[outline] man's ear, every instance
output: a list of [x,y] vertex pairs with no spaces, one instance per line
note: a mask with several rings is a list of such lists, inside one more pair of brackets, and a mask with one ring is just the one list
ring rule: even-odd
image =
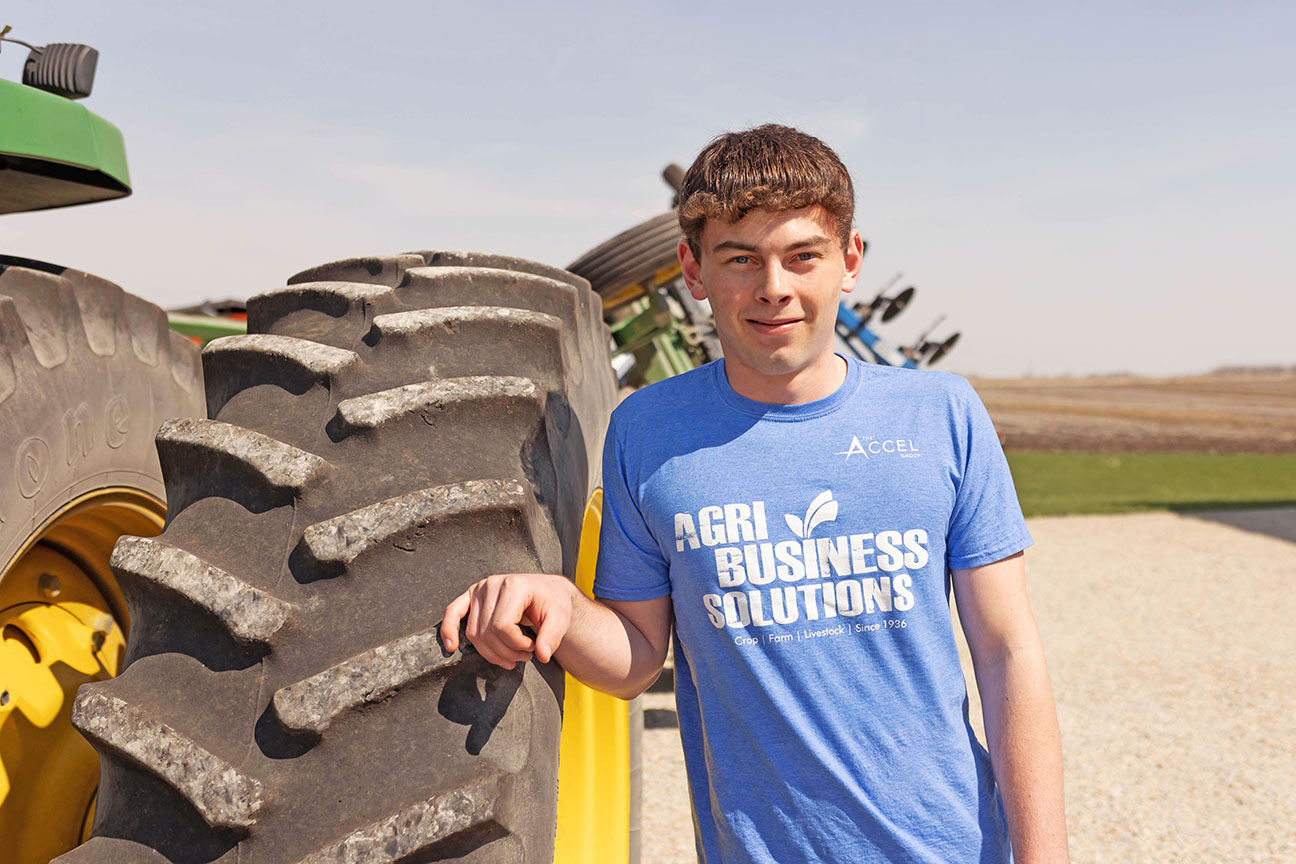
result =
[[862,269],[862,260],[864,256],[864,246],[860,232],[853,228],[844,253],[845,269],[842,281],[842,293],[848,293],[854,289],[859,275]]
[[680,239],[677,251],[683,276],[687,287],[695,300],[705,300],[707,295],[700,276],[700,265],[693,253],[692,249],[686,239]]

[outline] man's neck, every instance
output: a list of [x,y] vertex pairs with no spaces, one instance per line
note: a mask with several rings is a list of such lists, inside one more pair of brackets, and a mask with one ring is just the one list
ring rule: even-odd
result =
[[845,381],[848,369],[845,359],[834,353],[830,353],[810,366],[785,375],[764,375],[754,370],[735,365],[725,364],[726,377],[731,388],[741,396],[758,402],[789,405],[815,401],[832,395]]

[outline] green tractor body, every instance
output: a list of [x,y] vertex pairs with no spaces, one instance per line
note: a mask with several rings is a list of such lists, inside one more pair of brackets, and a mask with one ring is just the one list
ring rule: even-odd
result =
[[[57,44],[33,49],[24,71],[24,84],[0,79],[0,214],[46,210],[121,198],[132,194],[123,136],[116,126],[73,100],[89,94],[98,52],[84,45]],[[179,309],[168,316],[173,329],[202,345],[215,338],[246,332],[245,315]]]
[[29,86],[0,79],[0,213],[37,211],[129,196],[131,190],[123,137],[116,126],[67,98]]

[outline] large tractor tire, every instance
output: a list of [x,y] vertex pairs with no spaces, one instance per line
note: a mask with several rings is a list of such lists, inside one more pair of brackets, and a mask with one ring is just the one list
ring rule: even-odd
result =
[[100,760],[69,722],[77,686],[115,675],[121,663],[128,614],[108,565],[114,543],[121,534],[154,535],[161,531],[165,509],[162,473],[152,439],[165,418],[205,414],[198,346],[171,331],[161,309],[103,280],[78,271],[20,258],[0,257],[0,549],[0,839],[0,860],[9,864],[41,864],[85,839],[96,788]]
[[628,286],[649,282],[659,275],[658,285],[677,274],[678,266],[677,249],[680,233],[675,212],[666,212],[628,229],[590,250],[568,265],[568,270],[585,278],[600,295],[607,297]]
[[[585,278],[603,299],[605,310],[624,309],[626,305],[655,292],[661,296],[671,317],[676,320],[682,348],[687,352],[691,365],[700,365],[721,358],[722,350],[716,334],[709,304],[692,298],[684,282],[678,258],[678,245],[681,235],[676,214],[670,210],[626,230],[585,253],[567,266],[569,271]],[[656,345],[635,351],[637,365],[642,368],[651,364],[652,354],[662,346]],[[670,169],[683,170],[671,165],[664,174],[669,185],[678,177]]]
[[61,862],[527,862],[552,860],[564,674],[553,664],[495,668],[467,648],[446,657],[436,632],[443,607],[469,584],[494,572],[539,571],[575,574],[583,521],[599,479],[601,442],[616,395],[599,301],[585,281],[560,270],[499,256],[429,252],[337,262],[298,274],[288,286],[248,300],[249,334],[216,340],[202,353],[210,420],[168,421],[157,436],[170,508],[161,537],[123,539],[111,559],[135,623],[122,676],[81,688],[72,720],[102,755],[103,778],[92,839]]

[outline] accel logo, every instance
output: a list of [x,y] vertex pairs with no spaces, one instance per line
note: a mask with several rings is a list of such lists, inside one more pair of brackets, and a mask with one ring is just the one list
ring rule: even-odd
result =
[[886,455],[898,455],[902,458],[918,458],[920,454],[918,447],[912,439],[904,438],[878,439],[872,436],[865,436],[862,441],[858,435],[852,435],[850,445],[846,450],[837,452],[832,455],[843,455],[847,462],[854,455],[862,456],[867,460],[875,456]]

